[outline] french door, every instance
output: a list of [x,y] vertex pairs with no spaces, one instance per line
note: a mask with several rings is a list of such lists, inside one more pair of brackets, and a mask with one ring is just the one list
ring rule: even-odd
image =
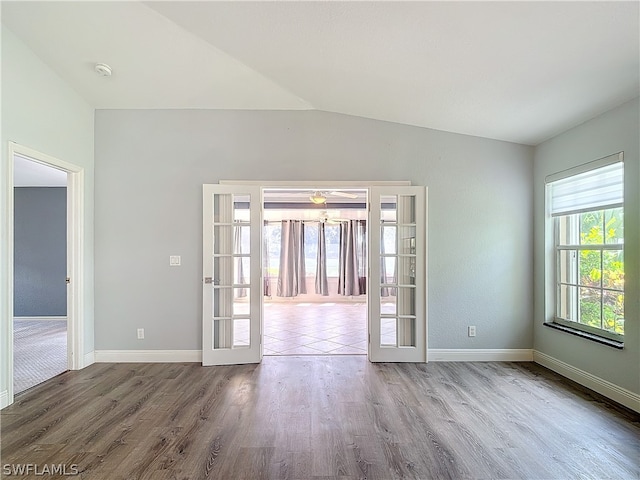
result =
[[[257,185],[203,185],[203,365],[258,363],[262,358],[262,242],[261,187]],[[427,346],[426,269],[426,188],[407,186],[375,186],[369,188],[368,249],[369,280],[368,288],[369,360],[375,362],[425,362]]]
[[417,186],[371,187],[369,198],[370,205],[369,228],[369,360],[375,362],[426,362],[427,335],[426,308],[426,188]]
[[261,332],[262,328],[261,235],[262,226],[261,213],[261,189],[257,186],[203,185],[203,342],[202,365],[216,365],[254,363],[260,362],[262,357]]

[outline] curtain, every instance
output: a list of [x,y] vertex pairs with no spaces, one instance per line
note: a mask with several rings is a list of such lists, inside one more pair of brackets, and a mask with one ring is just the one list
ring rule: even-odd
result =
[[[245,257],[240,256],[235,259],[236,264],[235,267],[235,283],[240,284],[247,284],[245,275],[243,262]],[[234,243],[233,250],[235,254],[242,254],[242,227],[237,224],[234,227]],[[247,296],[246,288],[238,288],[236,293],[238,298]]]
[[338,293],[344,295],[361,295],[366,293],[366,222],[362,220],[350,220],[340,224],[340,245],[339,264]]
[[316,260],[317,264],[316,268],[315,287],[315,293],[325,296],[329,296],[328,287],[327,271],[326,260],[327,262],[326,253],[326,247],[325,226],[325,222],[319,222],[318,226],[317,241],[317,253]]
[[304,224],[298,220],[283,220],[281,228],[281,241],[280,266],[278,280],[277,295],[283,297],[294,297],[300,294],[306,294],[305,276],[306,278],[304,258]]
[[272,297],[270,276],[269,247],[269,238],[266,232],[267,221],[264,221],[263,226],[264,226],[263,243],[263,265],[264,269],[263,280],[263,296]]

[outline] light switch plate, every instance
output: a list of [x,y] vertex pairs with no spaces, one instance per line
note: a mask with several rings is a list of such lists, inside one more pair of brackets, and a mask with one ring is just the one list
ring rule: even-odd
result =
[[172,266],[180,266],[181,264],[181,257],[178,255],[173,255],[175,256],[170,256],[170,260],[169,265]]

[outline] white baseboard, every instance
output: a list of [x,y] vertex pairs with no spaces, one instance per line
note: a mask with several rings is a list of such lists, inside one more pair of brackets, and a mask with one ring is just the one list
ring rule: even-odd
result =
[[14,320],[21,321],[27,321],[25,320],[32,321],[66,321],[68,316],[14,316]]
[[5,390],[1,392],[0,393],[0,409],[2,409],[9,405],[9,399],[8,392],[9,391]]
[[529,362],[533,361],[533,349],[428,349],[428,361],[437,362],[458,362],[460,361],[473,362],[508,361],[513,362]]
[[190,363],[202,363],[202,354],[201,350],[96,350],[94,353],[94,363],[181,363],[185,362]]
[[92,352],[87,353],[84,355],[82,368],[88,367],[94,363],[95,363],[95,351],[90,351]]
[[538,351],[533,351],[533,361],[600,394],[625,406],[635,411],[640,413],[640,395],[618,386],[601,378],[584,371],[548,355]]

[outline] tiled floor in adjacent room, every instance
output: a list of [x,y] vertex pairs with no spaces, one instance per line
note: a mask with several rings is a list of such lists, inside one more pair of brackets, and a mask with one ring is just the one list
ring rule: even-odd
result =
[[367,354],[367,308],[366,303],[271,303],[264,301],[264,355],[300,355]]

